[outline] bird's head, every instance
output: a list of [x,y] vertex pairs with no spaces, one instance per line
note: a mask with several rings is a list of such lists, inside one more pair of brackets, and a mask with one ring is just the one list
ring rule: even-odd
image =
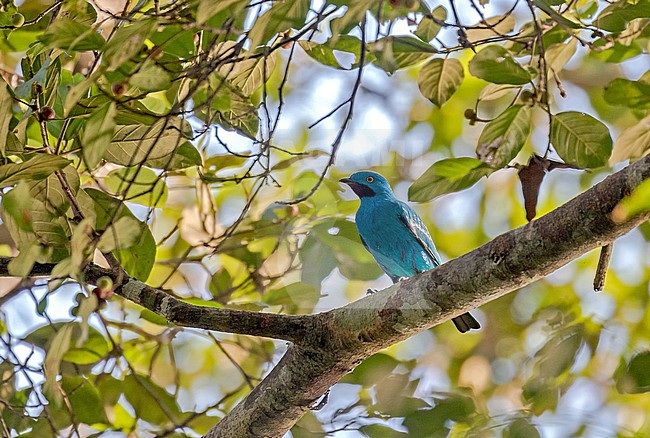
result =
[[384,195],[392,194],[392,191],[386,179],[381,175],[377,173],[368,171],[361,171],[353,174],[348,178],[339,179],[339,181],[348,185],[360,199]]

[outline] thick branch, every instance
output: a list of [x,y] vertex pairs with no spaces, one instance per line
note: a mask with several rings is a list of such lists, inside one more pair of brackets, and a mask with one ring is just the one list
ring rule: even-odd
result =
[[341,308],[315,316],[319,321],[315,330],[298,345],[291,348],[271,373],[238,405],[207,434],[205,438],[226,437],[281,437],[326,390],[365,358],[384,348],[542,278],[590,250],[611,242],[650,217],[648,213],[619,224],[612,222],[611,212],[618,203],[645,179],[650,178],[650,155],[618,172],[552,212],[526,225],[499,236],[481,247],[448,263]]
[[[327,389],[368,356],[386,347],[544,277],[588,251],[611,242],[650,217],[650,212],[617,224],[612,221],[611,212],[618,203],[644,180],[650,178],[650,156],[646,156],[608,178],[552,212],[524,226],[504,234],[475,250],[436,268],[339,309],[316,315],[281,315],[196,306],[184,302],[132,278],[126,278],[116,293],[153,311],[179,325],[236,333],[288,339],[294,342],[280,362],[253,391],[208,433],[205,437],[281,437]],[[87,281],[94,284],[100,276],[112,276],[112,272],[91,263],[85,271]],[[44,276],[51,272],[53,265],[35,264],[31,276]],[[1,257],[0,262],[0,276],[8,276],[7,265],[11,258]]]

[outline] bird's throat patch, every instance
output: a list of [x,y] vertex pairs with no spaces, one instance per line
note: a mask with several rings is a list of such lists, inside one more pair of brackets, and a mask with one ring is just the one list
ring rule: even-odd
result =
[[357,183],[353,183],[355,184],[349,184],[351,188],[354,192],[359,198],[368,197],[374,197],[377,193],[369,187],[363,184]]

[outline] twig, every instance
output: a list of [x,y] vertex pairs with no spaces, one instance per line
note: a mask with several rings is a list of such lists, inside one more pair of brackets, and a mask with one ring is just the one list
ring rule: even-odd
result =
[[355,100],[358,91],[360,87],[362,78],[365,61],[365,31],[366,21],[364,17],[364,20],[361,24],[361,43],[358,74],[350,96],[346,102],[335,109],[336,110],[346,103],[349,103],[348,111],[344,121],[332,145],[331,150],[330,158],[322,172],[317,182],[307,194],[295,199],[287,201],[278,201],[278,204],[287,205],[293,205],[304,201],[311,197],[321,185],[329,168],[334,164],[337,152],[344,134],[352,118]]
[[596,271],[593,284],[594,288],[594,291],[599,292],[603,290],[605,282],[606,276],[607,271],[611,257],[613,245],[613,241],[612,243],[602,246],[600,253],[599,260]]
[[[20,26],[23,27],[35,24],[39,21],[46,15],[50,12],[60,7],[63,2],[62,0],[58,0],[40,13],[35,17],[31,20],[26,21]],[[12,25],[6,26],[0,26],[0,29],[15,29],[19,26]]]
[[459,44],[465,48],[469,48],[475,53],[477,53],[472,43],[468,38],[465,29],[461,23],[455,4],[455,0],[449,0],[450,5],[458,28]]

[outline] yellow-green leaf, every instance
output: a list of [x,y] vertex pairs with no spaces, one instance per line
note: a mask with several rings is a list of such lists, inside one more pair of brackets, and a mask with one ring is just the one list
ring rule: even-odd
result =
[[466,157],[444,159],[435,163],[419,178],[410,186],[408,193],[409,200],[417,202],[425,202],[443,194],[459,191],[472,186],[483,177],[491,174],[495,170],[478,159]]
[[440,58],[436,58],[425,64],[419,72],[418,77],[418,85],[421,93],[434,104],[440,107],[448,100],[462,83],[464,76],[464,72],[462,64],[457,59],[453,58],[444,59]]
[[650,116],[647,116],[635,125],[624,130],[615,141],[609,163],[611,165],[630,158],[638,158],[646,154],[650,151]]
[[601,122],[587,114],[573,111],[556,114],[553,118],[551,129],[551,142],[559,156],[567,163],[583,168],[592,168],[604,166],[607,162],[612,152],[612,140],[608,128]]

